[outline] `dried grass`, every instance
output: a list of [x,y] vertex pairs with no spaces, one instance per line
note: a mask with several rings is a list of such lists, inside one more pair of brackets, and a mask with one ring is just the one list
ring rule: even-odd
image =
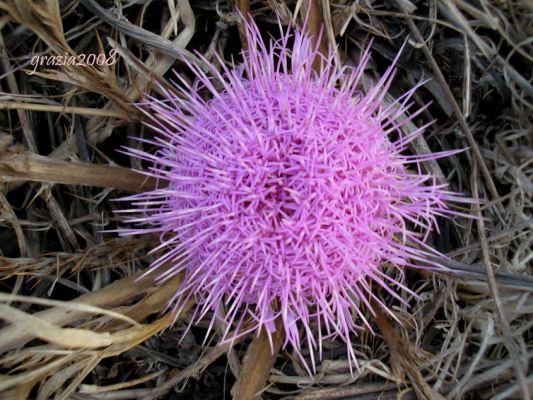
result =
[[[158,91],[154,82],[169,88],[170,68],[187,77],[183,60],[199,62],[193,51],[202,52],[209,60],[216,51],[230,59],[246,41],[233,2],[208,0],[123,1],[0,0],[0,188],[0,320],[0,397],[7,399],[95,399],[219,398],[233,394],[235,398],[248,398],[261,387],[263,398],[332,399],[417,398],[527,398],[533,389],[532,254],[533,159],[531,114],[533,110],[532,59],[533,7],[526,1],[445,0],[441,2],[320,0],[314,3],[313,31],[324,22],[323,46],[338,45],[338,59],[353,64],[367,38],[374,37],[376,54],[366,79],[375,79],[409,35],[409,44],[399,63],[400,70],[392,96],[422,78],[433,78],[417,95],[419,104],[434,101],[422,120],[438,119],[426,136],[413,144],[412,151],[420,154],[442,149],[469,148],[466,152],[426,167],[454,189],[486,201],[464,211],[484,218],[473,221],[460,218],[443,224],[441,233],[432,236],[433,244],[449,255],[450,274],[408,273],[408,284],[421,296],[407,309],[387,298],[402,324],[396,324],[380,313],[375,320],[377,337],[363,330],[354,345],[361,364],[352,376],[340,342],[325,343],[324,358],[315,376],[309,377],[291,351],[284,351],[275,359],[266,355],[264,338],[237,340],[231,350],[229,343],[201,343],[205,326],[183,336],[191,317],[184,311],[173,327],[165,305],[180,283],[179,277],[155,287],[152,276],[137,280],[154,256],[148,253],[158,238],[123,239],[101,230],[115,228],[117,203],[110,201],[125,191],[143,190],[156,184],[129,170],[145,167],[115,151],[122,145],[138,146],[128,137],[151,135],[139,123],[140,116],[132,105],[145,91]],[[278,15],[284,23],[295,22],[311,3],[304,0],[238,0],[240,10],[249,9],[266,30]],[[32,76],[31,56],[110,52],[118,51],[119,63],[110,66],[40,68]]]

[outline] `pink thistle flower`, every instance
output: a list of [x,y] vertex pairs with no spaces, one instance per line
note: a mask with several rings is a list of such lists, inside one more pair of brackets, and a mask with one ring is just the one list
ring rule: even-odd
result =
[[[156,260],[147,273],[157,272],[162,265],[172,265],[158,276],[159,283],[183,272],[185,281],[170,303],[177,314],[191,298],[197,303],[192,321],[199,321],[210,311],[215,311],[210,327],[223,311],[227,326],[239,329],[252,320],[251,330],[273,332],[275,318],[282,318],[287,343],[299,352],[302,347],[299,328],[303,329],[314,367],[314,349],[321,355],[323,339],[340,337],[347,345],[349,359],[356,361],[351,342],[361,322],[371,329],[361,307],[372,309],[369,298],[393,315],[372,289],[377,286],[402,303],[406,301],[397,293],[399,289],[412,293],[404,284],[381,271],[384,263],[402,271],[409,266],[440,267],[427,256],[438,254],[423,243],[430,232],[437,228],[436,217],[452,215],[445,202],[461,200],[432,177],[422,172],[422,162],[453,154],[448,152],[420,156],[403,154],[408,144],[423,132],[424,126],[406,136],[401,128],[424,110],[419,109],[402,118],[412,106],[414,88],[389,105],[383,101],[394,75],[393,65],[366,94],[358,86],[371,53],[366,49],[357,68],[336,68],[333,53],[324,57],[314,48],[308,35],[297,30],[292,34],[293,44],[289,47],[290,32],[282,32],[280,40],[266,44],[253,22],[246,25],[249,47],[241,66],[229,69],[219,57],[222,70],[204,58],[204,67],[189,65],[198,83],[192,86],[178,76],[177,94],[166,91],[163,101],[150,97],[139,106],[151,122],[146,124],[161,135],[146,142],[158,148],[154,154],[128,148],[128,154],[151,163],[150,171],[144,173],[169,182],[168,186],[128,197],[135,208],[122,211],[142,214],[126,220],[139,226],[120,230],[122,234],[160,233],[160,244],[154,251],[166,249],[166,253]],[[312,66],[315,57],[322,57],[322,71],[315,73]],[[208,90],[211,100],[205,100],[200,93]],[[310,329],[315,322],[317,333]]]

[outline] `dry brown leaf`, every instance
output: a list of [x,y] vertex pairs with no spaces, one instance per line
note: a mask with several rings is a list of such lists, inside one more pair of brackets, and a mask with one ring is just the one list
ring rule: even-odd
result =
[[266,383],[281,347],[284,337],[283,319],[279,318],[275,322],[276,330],[271,336],[272,340],[272,346],[271,348],[268,334],[263,330],[252,342],[248,349],[243,362],[243,367],[240,373],[239,378],[232,388],[232,393],[233,399],[240,400],[258,399]]
[[127,316],[114,311],[105,309],[100,307],[96,307],[88,304],[80,303],[73,301],[60,301],[43,298],[0,293],[0,301],[7,302],[19,302],[30,303],[48,306],[63,308],[66,310],[81,312],[91,314],[101,314],[125,322],[134,326],[139,326],[138,322]]
[[[132,302],[143,298],[154,290],[155,285],[152,277],[137,281],[143,270],[135,274],[117,281],[97,291],[80,296],[75,301],[79,303],[84,303],[99,307],[110,308],[118,306],[123,306]],[[9,326],[0,330],[0,352],[5,352],[15,347],[20,346],[33,338],[33,334],[13,326]],[[61,308],[56,307],[34,314],[38,317],[48,322],[57,326],[61,326],[78,320],[87,314],[77,311],[66,312]],[[152,310],[153,313],[159,310]]]
[[97,333],[85,329],[69,328],[61,328],[40,318],[3,304],[0,304],[0,318],[11,323],[23,332],[30,332],[37,338],[53,343],[57,344],[65,348],[97,348],[111,345],[113,342],[109,333]]
[[62,54],[65,52],[74,53],[66,41],[64,36],[63,27],[58,0],[0,0],[0,9],[4,10],[11,19],[16,22],[27,26],[41,38],[51,49],[58,54]]

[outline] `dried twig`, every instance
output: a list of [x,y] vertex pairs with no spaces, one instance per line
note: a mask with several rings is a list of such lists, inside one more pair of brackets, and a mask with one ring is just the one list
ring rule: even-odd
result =
[[[513,361],[513,363],[524,399],[530,398],[529,386],[526,379],[527,369],[527,363],[523,366],[521,362],[517,345],[513,337],[502,301],[499,293],[490,258],[490,253],[485,231],[485,223],[480,209],[479,204],[474,205],[478,217],[476,221],[478,226],[478,230],[480,237],[483,259],[488,278],[489,287],[497,309],[504,337],[504,341]],[[477,161],[473,160],[471,182],[473,195],[478,198],[477,173]]]
[[[396,4],[401,11],[405,13],[407,22],[412,33],[415,39],[419,42],[424,53],[436,78],[440,84],[448,100],[452,106],[453,111],[473,153],[473,154],[480,166],[482,173],[494,200],[498,200],[500,197],[492,176],[484,160],[478,145],[468,125],[465,120],[460,108],[443,75],[441,70],[427,46],[420,32],[414,23],[402,1],[396,0]],[[503,212],[501,205],[497,203],[498,208]]]
[[[201,64],[197,57],[192,54],[185,49],[178,46],[173,42],[151,32],[134,25],[128,21],[114,16],[112,12],[103,8],[94,0],[80,0],[81,3],[89,10],[100,18],[108,23],[121,32],[139,41],[149,47],[167,56],[177,59],[192,61]],[[182,0],[178,1],[184,5],[187,4]]]
[[420,372],[420,365],[419,364],[423,362],[421,356],[423,352],[411,344],[406,334],[398,334],[393,327],[388,318],[383,312],[378,305],[374,303],[373,308],[377,318],[373,319],[380,329],[389,347],[391,354],[391,359],[393,371],[400,384],[403,380],[403,375],[407,374],[419,398],[424,398],[430,400],[436,399],[441,400],[446,400],[443,396],[431,388],[427,383]]
[[59,106],[43,104],[36,104],[16,102],[0,102],[0,110],[5,109],[27,110],[44,112],[48,112],[83,115],[90,116],[111,117],[125,120],[129,118],[127,114],[113,110],[99,109],[94,109],[86,107]]
[[[395,396],[399,396],[396,384],[386,383],[373,383],[371,384],[359,384],[351,386],[341,387],[335,388],[319,389],[305,392],[295,397],[295,400],[316,400],[337,399],[352,398],[358,396],[377,394],[382,398],[387,392],[392,391]],[[409,394],[405,394],[400,397],[406,400],[410,398]]]
[[[324,20],[322,16],[322,11],[319,0],[304,0],[301,10],[301,17],[306,23],[306,27],[309,31],[311,37],[313,41],[313,45],[318,47],[319,54],[326,55],[328,52],[327,43],[325,39],[325,33]],[[318,58],[316,58],[313,63],[313,67],[316,71],[320,69],[322,61]],[[324,12],[330,12],[328,9]]]
[[28,181],[111,188],[115,188],[128,191],[148,190],[156,187],[156,180],[140,174],[123,167],[76,162],[57,161],[52,159],[27,152],[21,149],[14,149],[0,155],[0,178],[2,182],[23,181]]
[[[237,9],[245,20],[249,19],[251,17],[249,13],[250,13],[250,9],[249,0],[236,0],[235,5]],[[244,50],[248,50],[248,44],[246,36],[246,30],[243,21],[240,21],[239,26],[239,33],[242,46]]]

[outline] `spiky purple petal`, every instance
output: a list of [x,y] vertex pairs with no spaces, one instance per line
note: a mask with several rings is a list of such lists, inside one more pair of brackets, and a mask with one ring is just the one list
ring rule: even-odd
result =
[[[282,318],[288,342],[298,351],[303,345],[298,328],[303,327],[306,345],[321,352],[323,338],[339,337],[348,344],[348,358],[356,361],[350,340],[358,328],[358,321],[371,328],[360,306],[370,307],[369,299],[387,309],[372,288],[378,286],[400,302],[405,301],[396,292],[409,289],[380,270],[385,263],[401,270],[416,261],[432,265],[426,256],[433,251],[423,244],[426,237],[436,226],[436,217],[453,214],[445,203],[459,198],[435,182],[435,177],[423,173],[420,163],[455,153],[404,155],[408,143],[423,133],[423,127],[407,135],[401,128],[422,110],[408,113],[414,88],[390,105],[383,101],[395,72],[392,65],[371,89],[363,94],[358,85],[370,56],[368,49],[356,68],[335,68],[333,53],[324,59],[320,74],[312,69],[314,57],[321,57],[306,34],[294,31],[292,47],[288,48],[289,32],[282,32],[280,40],[265,45],[255,24],[247,24],[250,51],[243,53],[244,63],[230,70],[219,58],[223,71],[204,59],[209,71],[190,65],[199,83],[191,86],[177,75],[176,89],[181,95],[167,92],[164,101],[149,97],[139,106],[149,119],[148,125],[160,135],[147,143],[159,148],[155,154],[129,148],[130,155],[153,164],[146,174],[169,182],[168,187],[131,196],[132,209],[125,212],[141,212],[140,216],[125,220],[140,227],[120,230],[124,234],[160,233],[161,245],[153,251],[163,249],[167,252],[152,264],[150,273],[168,264],[172,265],[158,276],[160,282],[184,272],[184,283],[171,301],[176,312],[192,297],[197,303],[195,318],[199,320],[212,310],[218,315],[223,306],[227,325],[240,328],[245,320],[252,321],[253,332],[264,327],[272,333],[275,318]],[[318,333],[311,330],[313,320],[321,328]],[[201,95],[202,89],[211,93],[208,101]],[[389,138],[392,133],[399,137],[394,142]]]

